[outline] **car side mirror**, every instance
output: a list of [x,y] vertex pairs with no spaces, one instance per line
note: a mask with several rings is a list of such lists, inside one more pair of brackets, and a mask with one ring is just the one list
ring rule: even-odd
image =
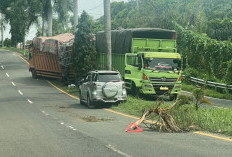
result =
[[81,80],[77,82],[78,87],[79,86],[82,85],[85,81],[86,80],[82,79]]

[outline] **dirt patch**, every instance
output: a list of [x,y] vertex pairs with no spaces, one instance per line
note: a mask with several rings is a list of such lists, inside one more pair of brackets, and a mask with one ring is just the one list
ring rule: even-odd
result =
[[107,121],[111,121],[114,119],[106,118],[98,118],[94,116],[84,116],[86,117],[81,117],[81,119],[87,122],[100,122]]
[[59,106],[59,108],[71,108],[73,107],[67,106]]

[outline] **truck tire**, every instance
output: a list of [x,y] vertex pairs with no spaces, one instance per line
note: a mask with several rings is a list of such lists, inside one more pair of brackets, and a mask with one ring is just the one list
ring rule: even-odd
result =
[[134,95],[136,97],[140,97],[141,96],[139,91],[139,87],[138,89],[133,81],[132,86],[132,90],[131,91],[132,95]]
[[35,78],[36,80],[37,76],[35,69],[31,69],[32,77],[33,78]]
[[111,98],[117,95],[118,91],[118,88],[116,84],[112,82],[107,82],[109,83],[105,83],[102,88],[103,95],[108,98]]
[[90,99],[90,97],[91,96],[87,95],[87,107],[90,109],[94,109],[95,107]]
[[177,99],[177,94],[173,94],[169,95],[169,100],[172,101]]

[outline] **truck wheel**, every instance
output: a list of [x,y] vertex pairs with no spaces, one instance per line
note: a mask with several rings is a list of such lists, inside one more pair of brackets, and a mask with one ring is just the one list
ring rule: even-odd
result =
[[136,86],[134,82],[132,85],[132,90],[131,91],[132,95],[133,95],[137,97],[141,96],[140,95],[140,94],[139,90]]
[[90,109],[94,109],[95,107],[90,99],[89,95],[87,95],[87,107]]
[[177,94],[171,94],[173,95],[169,95],[169,100],[172,101],[177,99]]
[[37,75],[35,69],[33,69],[31,70],[32,76],[32,78],[37,78]]

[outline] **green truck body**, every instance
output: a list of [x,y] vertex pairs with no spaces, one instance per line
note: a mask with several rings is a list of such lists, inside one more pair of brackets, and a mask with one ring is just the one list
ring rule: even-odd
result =
[[[118,70],[121,74],[125,81],[127,89],[134,91],[137,90],[143,94],[156,95],[161,95],[166,94],[175,96],[181,92],[181,57],[176,48],[176,32],[172,30],[168,30],[152,28],[148,28],[144,29],[128,29],[122,30],[112,31],[112,66],[113,70]],[[97,61],[98,63],[99,69],[106,69],[106,48],[104,42],[105,35],[104,32],[98,32],[96,38],[96,45],[98,53]]]

